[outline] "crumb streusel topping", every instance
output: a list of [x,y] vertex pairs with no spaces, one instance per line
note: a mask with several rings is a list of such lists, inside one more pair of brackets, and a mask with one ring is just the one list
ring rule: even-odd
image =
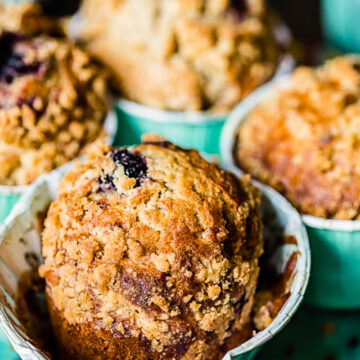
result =
[[84,0],[81,11],[84,22],[81,40],[88,50],[112,68],[119,78],[124,95],[133,100],[151,107],[172,110],[210,110],[214,112],[227,112],[241,99],[270,78],[274,73],[278,65],[279,53],[265,6],[263,0],[168,0],[164,1],[152,0],[118,0],[112,1]]
[[[218,349],[233,332],[249,323],[259,270],[258,259],[262,251],[261,221],[259,212],[260,196],[246,177],[240,180],[202,159],[195,150],[185,151],[167,142],[148,137],[146,144],[130,148],[111,148],[102,144],[94,147],[84,164],[77,163],[61,182],[58,197],[49,210],[43,235],[43,254],[46,260],[39,273],[46,279],[48,297],[67,324],[75,325],[75,334],[81,330],[93,333],[104,331],[110,334],[110,343],[126,339],[136,341],[149,359],[215,359]],[[110,355],[109,343],[104,343],[107,359],[119,359]],[[133,354],[129,358],[124,355],[124,359],[143,359]],[[93,359],[88,352],[83,358]]]
[[357,58],[339,57],[316,69],[300,68],[294,72],[286,89],[280,91],[260,105],[250,114],[239,130],[236,154],[239,165],[258,179],[280,190],[301,212],[325,218],[344,219],[360,219],[360,64]]
[[64,39],[57,39],[44,35],[29,38],[20,33],[0,31],[0,185],[22,185],[29,184],[42,174],[48,172],[78,156],[86,145],[102,135],[102,125],[108,110],[106,98],[107,85],[105,72],[91,60],[87,54]]

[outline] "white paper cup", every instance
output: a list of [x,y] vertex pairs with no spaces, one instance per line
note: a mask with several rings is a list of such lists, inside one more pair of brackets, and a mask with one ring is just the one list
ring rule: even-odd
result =
[[[312,255],[312,270],[308,289],[305,299],[310,305],[335,309],[349,309],[360,308],[360,252],[360,221],[329,220],[303,214],[302,218],[308,233]],[[286,75],[265,85],[255,91],[234,109],[224,127],[221,136],[221,157],[223,166],[241,176],[244,172],[237,165],[234,152],[236,144],[237,131],[252,110],[259,104],[274,94],[278,89],[285,88],[289,83],[290,75]]]
[[[46,211],[51,201],[56,197],[58,184],[65,172],[71,164],[43,176],[33,183],[15,206],[12,212],[0,229],[0,322],[13,347],[24,360],[38,359],[43,360],[48,358],[37,348],[36,343],[28,337],[15,312],[15,300],[19,276],[30,268],[25,255],[30,251],[40,257],[40,236],[36,226],[38,214]],[[262,345],[269,340],[284,327],[293,315],[301,302],[308,281],[310,266],[310,258],[308,241],[305,229],[298,214],[285,199],[270,188],[261,187],[263,197],[262,208],[263,217],[272,221],[265,229],[269,233],[274,226],[285,234],[292,235],[297,239],[297,244],[285,245],[281,246],[271,258],[278,272],[282,274],[290,256],[295,252],[299,252],[291,286],[291,294],[274,321],[265,329],[238,347],[231,350],[224,356],[224,360],[239,359],[251,359]]]

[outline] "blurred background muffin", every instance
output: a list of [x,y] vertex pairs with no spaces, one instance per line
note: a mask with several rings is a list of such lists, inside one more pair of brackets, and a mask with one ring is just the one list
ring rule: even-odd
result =
[[107,359],[132,359],[218,359],[225,350],[227,341],[249,324],[259,272],[258,259],[262,252],[262,225],[259,211],[260,196],[247,177],[241,180],[202,159],[196,151],[186,151],[157,138],[148,138],[145,144],[129,149],[96,145],[83,164],[78,163],[61,181],[58,198],[49,209],[43,235],[43,254],[46,260],[39,273],[46,278],[46,291],[55,334],[64,359],[98,359],[98,354]]
[[252,111],[239,129],[236,154],[239,165],[255,177],[279,190],[303,213],[325,218],[352,220],[360,218],[359,204],[360,182],[360,134],[360,63],[356,57],[339,57],[316,69],[298,68],[291,77],[288,84]]
[[107,96],[107,75],[103,68],[96,64],[87,54],[64,39],[51,37],[42,33],[47,30],[52,31],[48,20],[42,18],[37,7],[0,5],[0,17],[3,21],[0,26],[0,185],[25,185],[30,183],[40,175],[50,171],[76,157],[81,153],[84,147],[102,135],[102,126],[108,111]]
[[163,1],[146,0],[126,1],[112,1],[84,0],[80,11],[83,23],[80,38],[88,50],[113,69],[118,77],[125,97],[145,105],[159,109],[188,111],[207,110],[214,112],[228,112],[238,101],[272,77],[279,63],[280,51],[274,37],[272,25],[263,0],[219,1],[192,0],[188,1],[173,0]]

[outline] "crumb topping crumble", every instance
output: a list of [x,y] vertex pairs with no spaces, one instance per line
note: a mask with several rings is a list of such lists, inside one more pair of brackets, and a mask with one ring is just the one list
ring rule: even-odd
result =
[[[239,329],[249,321],[259,269],[258,258],[262,252],[261,223],[259,212],[260,197],[247,178],[239,180],[202,159],[195,150],[185,151],[168,143],[166,147],[156,141],[127,150],[111,148],[101,143],[94,147],[83,165],[78,163],[65,177],[61,183],[57,200],[50,206],[43,235],[43,254],[46,260],[39,273],[46,278],[48,296],[68,324],[84,326],[89,323],[95,331],[106,331],[114,339],[134,339],[151,353],[162,359],[185,359],[189,358],[208,359],[214,346],[223,344],[232,329]],[[100,191],[105,186],[98,179],[105,179],[108,173],[112,176],[111,185]],[[130,163],[135,166],[136,172],[126,170]],[[147,174],[138,184],[138,174]]]

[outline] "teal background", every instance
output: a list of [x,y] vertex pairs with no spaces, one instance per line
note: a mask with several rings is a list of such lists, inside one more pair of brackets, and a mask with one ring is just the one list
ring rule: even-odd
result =
[[349,52],[360,53],[360,29],[359,25],[360,7],[360,0],[322,0],[321,5],[322,22],[324,35],[329,45],[333,46],[342,51]]

